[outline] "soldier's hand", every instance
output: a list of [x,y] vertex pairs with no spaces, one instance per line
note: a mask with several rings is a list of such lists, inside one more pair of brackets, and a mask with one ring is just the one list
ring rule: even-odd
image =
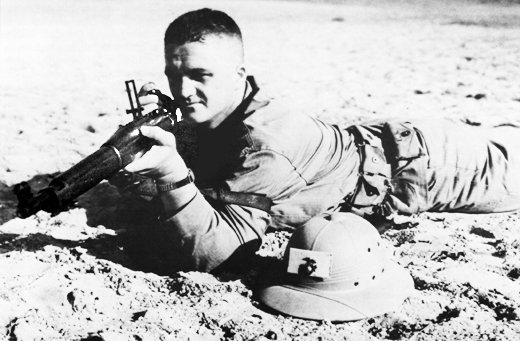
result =
[[156,89],[156,85],[152,81],[144,84],[141,88],[138,93],[139,101],[143,109],[142,114],[145,115],[156,109],[160,107],[161,104],[157,95],[147,94],[150,90]]
[[125,168],[128,172],[133,172],[150,177],[159,181],[168,182],[176,182],[185,178],[188,172],[187,166],[177,151],[175,136],[159,127],[153,126],[143,126],[140,130],[143,135],[154,140],[156,144],[148,151],[142,155],[138,155],[136,159]]

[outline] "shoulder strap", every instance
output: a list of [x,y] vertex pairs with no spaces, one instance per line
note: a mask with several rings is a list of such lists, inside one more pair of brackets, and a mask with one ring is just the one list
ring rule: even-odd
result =
[[223,204],[235,204],[255,208],[269,213],[271,208],[273,204],[271,199],[264,195],[256,193],[252,193],[236,192],[219,188],[220,189],[210,188],[203,188],[205,189],[200,189],[201,193],[206,197]]

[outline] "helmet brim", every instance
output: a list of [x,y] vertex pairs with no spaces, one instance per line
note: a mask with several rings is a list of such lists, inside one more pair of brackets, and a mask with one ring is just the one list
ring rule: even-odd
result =
[[413,291],[413,280],[408,272],[393,262],[389,262],[384,272],[378,276],[378,280],[368,285],[360,285],[360,288],[345,291],[331,290],[326,291],[307,286],[302,286],[275,281],[260,287],[256,292],[258,300],[266,306],[279,312],[296,317],[313,320],[352,321],[379,315],[396,310]]

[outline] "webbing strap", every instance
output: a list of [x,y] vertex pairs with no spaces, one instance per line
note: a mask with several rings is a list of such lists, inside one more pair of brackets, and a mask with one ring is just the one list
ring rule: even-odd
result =
[[352,126],[347,128],[354,138],[355,143],[360,157],[359,176],[358,182],[355,190],[345,201],[347,208],[356,213],[362,215],[370,215],[382,211],[377,207],[382,204],[388,193],[391,189],[391,166],[387,162],[383,148],[372,142],[376,139],[371,133],[358,126]]
[[254,208],[259,209],[266,212],[270,212],[271,207],[273,203],[271,199],[266,196],[261,194],[253,193],[236,192],[219,188],[220,189],[208,188],[200,189],[200,191],[203,195],[212,199],[218,202],[226,204],[235,204]]

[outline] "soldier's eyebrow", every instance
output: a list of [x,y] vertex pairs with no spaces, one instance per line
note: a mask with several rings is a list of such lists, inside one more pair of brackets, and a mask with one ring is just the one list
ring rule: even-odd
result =
[[[213,72],[210,71],[204,68],[194,68],[192,69],[188,69],[184,71],[185,74],[194,75],[213,75]],[[169,77],[173,77],[177,72],[167,67],[165,67],[164,72],[165,75]]]
[[186,73],[192,74],[205,75],[210,75],[214,74],[210,71],[204,68],[194,68],[192,69],[188,69]]

